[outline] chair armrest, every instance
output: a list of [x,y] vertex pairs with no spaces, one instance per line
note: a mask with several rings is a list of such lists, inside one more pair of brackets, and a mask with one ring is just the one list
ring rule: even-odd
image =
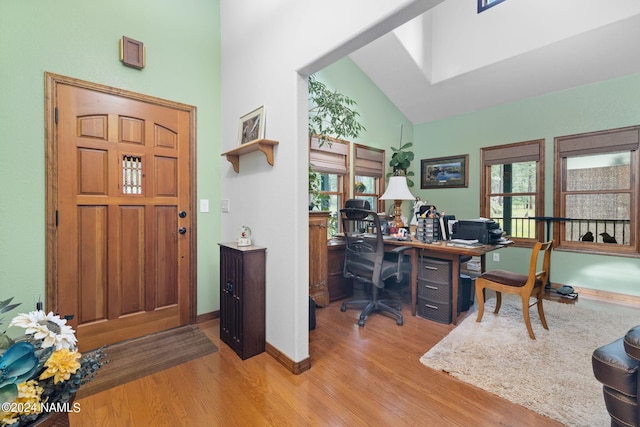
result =
[[411,246],[402,246],[394,248],[392,251],[389,252],[394,253],[398,253],[402,255],[403,255],[404,251],[408,250],[406,249],[411,249]]
[[404,253],[406,250],[411,249],[411,246],[401,246],[395,248],[389,252],[397,255],[397,263],[396,272],[397,270],[396,281],[398,283],[402,281],[403,277],[402,262],[403,264],[405,254]]

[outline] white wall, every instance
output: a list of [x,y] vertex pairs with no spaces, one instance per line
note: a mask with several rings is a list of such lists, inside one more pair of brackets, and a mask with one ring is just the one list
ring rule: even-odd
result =
[[[436,83],[537,49],[608,24],[619,21],[640,13],[640,3],[636,0],[620,0],[604,2],[600,0],[508,0],[477,15],[477,0],[447,0],[431,11],[433,27],[433,46],[425,46],[425,56],[432,55],[432,83]],[[575,18],[567,20],[567,16]]]
[[263,104],[266,110],[266,137],[280,142],[276,149],[274,167],[268,166],[262,153],[253,153],[243,156],[240,161],[240,173],[236,174],[222,157],[222,199],[230,200],[230,212],[222,215],[222,241],[234,241],[240,225],[249,225],[253,231],[254,244],[267,247],[267,341],[294,361],[302,361],[308,357],[308,276],[307,113],[307,93],[306,76],[436,5],[443,0],[353,0],[349,2],[334,0],[313,3],[296,0],[265,1],[261,0],[222,0],[221,5],[222,61],[222,150],[226,151],[237,146],[238,118]]

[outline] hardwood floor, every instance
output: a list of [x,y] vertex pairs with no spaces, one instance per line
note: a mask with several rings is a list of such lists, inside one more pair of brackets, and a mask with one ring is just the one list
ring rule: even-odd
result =
[[453,327],[410,315],[408,307],[404,306],[405,324],[398,327],[394,320],[378,314],[371,316],[364,327],[357,327],[358,310],[339,311],[340,302],[335,302],[317,311],[317,329],[310,332],[311,370],[294,376],[275,360],[265,353],[243,361],[219,339],[218,319],[199,325],[219,348],[218,352],[184,364],[80,400],[80,413],[70,415],[71,426],[321,426],[561,426],[559,423],[422,365],[419,359],[426,351],[444,337]]

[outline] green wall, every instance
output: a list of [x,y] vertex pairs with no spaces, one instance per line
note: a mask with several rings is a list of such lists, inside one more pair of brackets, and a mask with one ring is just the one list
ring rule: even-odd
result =
[[[219,165],[220,139],[220,31],[219,0],[186,0],[178,2],[165,0],[113,0],[105,2],[74,0],[0,0],[0,179],[3,183],[0,190],[0,300],[13,296],[29,310],[37,298],[45,296],[45,183],[44,72],[50,72],[197,106],[197,199],[210,199],[211,212],[198,214],[198,313],[210,312],[219,308],[217,250],[220,233],[219,201],[220,175]],[[143,42],[146,49],[146,68],[138,70],[123,66],[119,59],[119,40],[123,35]]]
[[[640,74],[637,74],[546,95],[429,123],[414,126],[416,162],[415,171],[418,175],[420,159],[452,155],[469,154],[469,187],[464,189],[452,189],[420,190],[421,198],[460,218],[475,218],[479,217],[480,193],[480,148],[483,147],[545,138],[545,215],[553,216],[553,169],[554,137],[640,124]],[[553,253],[551,280],[556,283],[635,295],[640,295],[640,259],[593,255],[557,251]],[[501,263],[488,262],[488,268],[509,268],[525,272],[530,251],[517,248],[501,249]]]

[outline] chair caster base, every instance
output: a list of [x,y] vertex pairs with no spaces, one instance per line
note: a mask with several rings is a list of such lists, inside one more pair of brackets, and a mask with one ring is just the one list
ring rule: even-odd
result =
[[358,324],[360,327],[364,327],[365,325],[365,320],[363,319],[359,319]]
[[346,312],[346,310],[347,308],[345,303],[343,303],[340,308],[341,313],[342,312]]

